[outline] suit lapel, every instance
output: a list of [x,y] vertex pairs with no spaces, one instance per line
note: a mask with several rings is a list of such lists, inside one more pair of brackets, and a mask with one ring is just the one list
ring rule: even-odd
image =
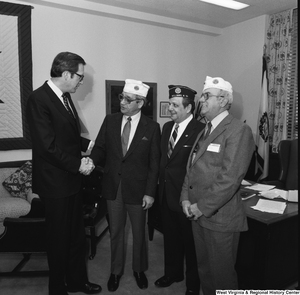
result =
[[196,125],[194,120],[190,121],[186,128],[182,134],[180,138],[176,144],[170,158],[170,160],[172,160],[184,145],[188,140],[189,138],[195,131]]
[[141,114],[141,117],[139,122],[135,133],[129,148],[125,156],[125,157],[129,156],[139,143],[142,140],[146,140],[145,135],[144,137],[145,132],[147,129],[147,122],[143,114]]
[[[227,125],[231,122],[233,118],[230,114],[224,118],[217,127],[213,131],[207,139],[203,142],[202,143],[198,152],[197,153],[193,163],[192,162],[192,166],[196,163],[198,159],[202,156],[207,149],[210,144],[222,133],[227,129]],[[204,128],[200,133],[196,140],[195,145],[199,140],[205,130]]]
[[72,118],[72,117],[68,112],[60,100],[57,96],[52,90],[47,83],[46,81],[44,85],[46,91],[49,96],[49,97],[53,104],[57,109],[64,117],[68,119],[68,120],[77,130],[80,134],[80,126],[78,121],[78,115],[76,111],[75,107],[71,99],[69,99],[70,103],[71,106],[74,112],[75,116],[76,119]]
[[115,120],[112,121],[112,126],[111,130],[113,130],[112,133],[114,137],[114,139],[118,148],[119,153],[123,156],[122,146],[121,139],[121,130],[123,114],[122,113],[118,113],[118,114],[115,119]]
[[165,127],[165,131],[163,132],[161,140],[162,152],[162,157],[165,157],[169,159],[167,155],[168,149],[169,137],[170,139],[172,129],[174,125],[174,121],[173,124],[169,124]]

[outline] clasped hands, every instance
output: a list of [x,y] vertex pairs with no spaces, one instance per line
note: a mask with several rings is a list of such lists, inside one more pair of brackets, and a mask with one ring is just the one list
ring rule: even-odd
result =
[[94,162],[93,164],[93,160],[88,157],[85,157],[81,159],[81,164],[79,170],[80,173],[84,175],[88,175],[92,172],[95,167]]
[[183,201],[182,201],[181,205],[182,205],[183,212],[186,216],[188,218],[191,220],[196,220],[204,214],[198,209],[197,203],[191,204],[191,202],[187,200]]

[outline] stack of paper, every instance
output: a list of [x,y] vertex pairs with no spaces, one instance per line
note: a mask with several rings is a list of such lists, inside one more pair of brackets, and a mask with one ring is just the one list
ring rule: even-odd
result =
[[269,199],[280,198],[292,202],[298,202],[298,190],[290,190],[288,191],[276,189],[271,189],[273,190],[265,191],[264,191],[260,193],[261,195],[262,196]]
[[252,206],[253,209],[258,210],[263,212],[276,213],[283,214],[284,211],[286,207],[287,206],[285,202],[282,202],[272,201],[260,199],[255,206]]

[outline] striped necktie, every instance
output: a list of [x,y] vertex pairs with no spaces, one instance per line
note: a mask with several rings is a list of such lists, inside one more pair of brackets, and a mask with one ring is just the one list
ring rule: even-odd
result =
[[67,95],[63,94],[62,96],[64,104],[69,114],[74,118],[74,115],[71,109],[69,104]]
[[124,157],[127,152],[127,149],[128,145],[130,132],[131,128],[131,117],[129,117],[128,116],[127,121],[123,129],[123,131],[121,137],[122,148],[123,152],[123,155]]
[[169,140],[168,147],[168,154],[167,152],[169,159],[173,151],[175,145],[176,137],[177,139],[179,125],[177,124],[176,123],[175,128]]

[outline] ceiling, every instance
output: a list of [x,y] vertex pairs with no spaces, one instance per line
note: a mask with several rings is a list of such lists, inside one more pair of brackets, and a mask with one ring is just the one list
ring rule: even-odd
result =
[[85,0],[86,2],[90,2],[112,6],[149,14],[176,19],[217,28],[223,28],[263,15],[268,15],[297,7],[297,0],[240,0],[240,2],[251,5],[244,9],[237,11],[221,7],[196,0]]

